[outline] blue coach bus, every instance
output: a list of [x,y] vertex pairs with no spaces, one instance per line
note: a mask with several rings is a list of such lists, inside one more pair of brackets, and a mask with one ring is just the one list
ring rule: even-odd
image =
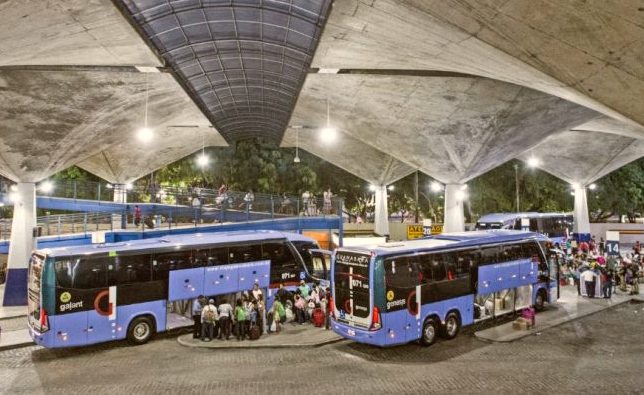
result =
[[546,253],[549,241],[544,235],[528,232],[500,230],[443,234],[423,239],[401,242],[392,242],[374,246],[336,249],[333,257],[331,271],[333,302],[332,327],[335,332],[348,339],[380,346],[388,346],[420,340],[423,345],[431,345],[439,334],[448,339],[455,338],[461,327],[534,305],[537,310],[543,309],[545,303],[555,301],[558,296],[558,266],[556,258],[548,262]]
[[[256,282],[263,288],[273,288],[282,283],[296,285],[301,278],[310,281],[326,277],[327,268],[314,267],[308,250],[320,248],[314,240],[298,234],[269,231],[213,233],[171,236],[120,243],[66,247],[35,251],[29,264],[28,291],[28,320],[31,336],[37,344],[47,347],[61,347],[78,346],[126,338],[136,345],[147,342],[154,333],[177,327],[176,323],[182,318],[184,326],[193,324],[187,317],[177,317],[171,308],[174,302],[191,300],[201,294],[211,296],[228,294],[251,289]],[[324,261],[317,260],[316,266],[324,265]]]
[[[550,238],[555,243],[561,243],[572,234],[573,224],[573,215],[569,213],[562,213],[552,212],[548,213],[528,212],[522,212],[518,213],[492,213],[484,215],[476,222],[475,230],[503,229],[526,230],[543,234]],[[522,219],[528,220],[529,224],[529,230],[522,226]]]

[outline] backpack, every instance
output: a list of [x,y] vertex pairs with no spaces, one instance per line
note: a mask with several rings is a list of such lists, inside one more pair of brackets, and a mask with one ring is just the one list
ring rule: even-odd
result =
[[204,319],[205,322],[212,323],[215,321],[215,315],[213,310],[209,307],[207,307],[205,312]]

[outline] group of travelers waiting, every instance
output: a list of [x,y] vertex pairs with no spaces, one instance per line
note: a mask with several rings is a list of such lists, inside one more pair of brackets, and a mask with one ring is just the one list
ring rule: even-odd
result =
[[[639,242],[633,247],[633,253],[629,253],[624,256],[604,256],[603,238],[599,244],[594,244],[594,238],[589,243],[581,242],[579,248],[567,249],[570,253],[567,257],[567,261],[562,267],[562,286],[569,282],[574,283],[577,288],[578,295],[582,295],[582,288],[586,297],[596,297],[611,298],[617,286],[621,292],[632,295],[639,294],[639,280],[642,269]],[[601,284],[601,295],[596,295],[597,281]]]
[[330,329],[327,314],[329,289],[324,290],[317,284],[311,288],[302,280],[299,287],[292,293],[281,284],[270,309],[266,312],[263,293],[256,282],[250,292],[243,292],[237,300],[234,308],[225,297],[220,299],[218,307],[213,298],[209,299],[201,295],[192,302],[192,314],[194,322],[193,333],[193,338],[206,342],[216,339],[223,340],[229,340],[232,333],[240,341],[247,339],[257,339],[264,331],[264,319],[266,315],[266,329],[268,333],[280,332],[282,325],[291,319],[300,324],[313,320],[317,327],[326,324],[326,329]]

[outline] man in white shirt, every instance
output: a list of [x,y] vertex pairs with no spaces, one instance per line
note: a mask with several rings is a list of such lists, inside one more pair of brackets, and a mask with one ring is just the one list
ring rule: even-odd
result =
[[228,303],[226,299],[223,299],[219,307],[219,322],[220,326],[219,339],[222,339],[222,336],[226,336],[226,340],[229,340],[231,330],[230,325],[230,321],[232,314],[233,310],[232,306]]
[[214,328],[216,323],[218,319],[217,309],[214,303],[214,299],[210,299],[208,304],[202,308],[201,315],[202,328],[201,339],[203,341],[211,341],[214,337]]
[[588,269],[582,273],[581,276],[582,281],[584,281],[586,289],[587,296],[593,298],[595,297],[595,276],[594,272],[590,269]]

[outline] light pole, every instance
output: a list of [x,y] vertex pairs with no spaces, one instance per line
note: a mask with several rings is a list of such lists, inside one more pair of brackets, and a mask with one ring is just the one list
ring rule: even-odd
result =
[[518,169],[519,167],[517,163],[514,164],[515,177],[515,181],[516,199],[516,213],[520,212],[519,184],[519,180]]

